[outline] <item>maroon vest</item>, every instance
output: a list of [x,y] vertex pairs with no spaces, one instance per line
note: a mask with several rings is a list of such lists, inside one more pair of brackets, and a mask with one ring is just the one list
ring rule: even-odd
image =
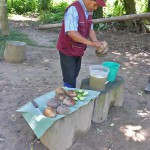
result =
[[[65,32],[65,28],[64,21],[63,21],[61,30],[59,36],[57,44],[57,49],[64,54],[70,56],[83,56],[84,52],[86,49],[86,44],[79,43],[72,40]],[[91,30],[92,19],[92,15],[89,15],[88,19],[86,19],[85,13],[81,5],[78,1],[76,1],[70,5],[66,10],[67,11],[69,7],[74,6],[76,7],[78,14],[79,18],[78,23],[78,31],[83,37],[87,38],[89,36],[90,28]]]

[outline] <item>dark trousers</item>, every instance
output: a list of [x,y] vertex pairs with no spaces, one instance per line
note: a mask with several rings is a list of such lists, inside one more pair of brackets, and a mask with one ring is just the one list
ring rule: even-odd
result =
[[79,56],[69,56],[62,54],[64,53],[59,52],[60,56],[60,62],[63,76],[64,86],[66,87],[70,87],[75,88],[76,86],[76,79],[79,73],[81,66],[81,58],[83,57]]

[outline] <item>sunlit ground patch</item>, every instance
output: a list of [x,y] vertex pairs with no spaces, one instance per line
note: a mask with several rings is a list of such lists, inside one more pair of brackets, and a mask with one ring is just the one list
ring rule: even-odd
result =
[[120,131],[123,133],[126,138],[126,140],[131,140],[131,139],[136,142],[142,142],[146,141],[146,140],[150,135],[150,129],[143,129],[142,126],[138,125],[134,126],[136,125],[126,125],[121,127],[120,126]]

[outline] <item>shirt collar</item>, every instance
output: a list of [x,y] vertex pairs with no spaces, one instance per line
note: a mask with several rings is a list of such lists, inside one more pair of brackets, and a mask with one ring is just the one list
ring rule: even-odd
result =
[[83,4],[83,0],[78,0],[85,11],[88,12],[86,8],[84,2]]
[[93,12],[88,12],[83,1],[84,0],[78,0],[83,8],[85,12],[90,13],[88,14],[93,14]]

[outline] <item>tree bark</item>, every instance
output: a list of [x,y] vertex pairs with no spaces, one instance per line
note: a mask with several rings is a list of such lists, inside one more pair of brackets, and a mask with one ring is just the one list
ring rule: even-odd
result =
[[148,3],[147,12],[150,12],[150,0],[148,0]]
[[13,0],[11,0],[11,6],[13,9],[14,4]]
[[2,35],[9,35],[8,19],[7,12],[7,5],[6,0],[1,0],[0,3],[0,23],[1,31]]
[[127,15],[130,14],[136,14],[135,0],[123,0],[125,9]]
[[[150,13],[144,13],[142,14],[135,14],[129,15],[119,16],[115,17],[107,18],[93,19],[93,22],[94,24],[99,23],[105,23],[119,21],[134,20],[134,19],[136,20],[150,18]],[[44,30],[43,29],[58,28],[59,28],[63,25],[60,23],[56,24],[52,24],[40,25],[39,24],[38,29]]]

